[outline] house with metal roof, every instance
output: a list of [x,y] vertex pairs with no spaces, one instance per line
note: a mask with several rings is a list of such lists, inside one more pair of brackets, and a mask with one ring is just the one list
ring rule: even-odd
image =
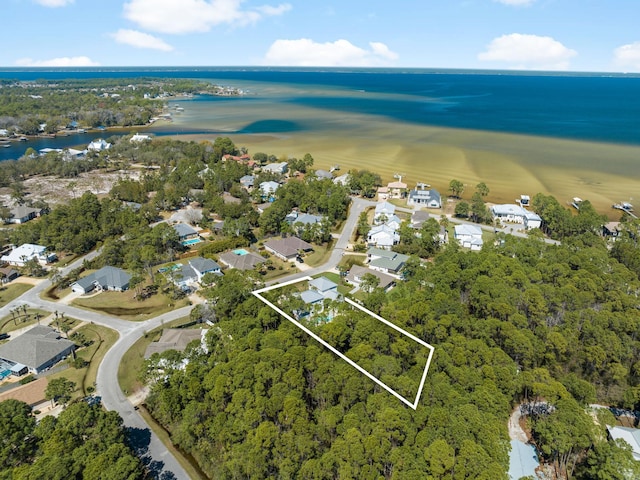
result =
[[373,220],[374,224],[382,224],[386,222],[389,218],[395,214],[396,206],[386,201],[378,203],[375,208],[374,216]]
[[454,226],[454,238],[458,241],[460,245],[466,248],[470,248],[472,250],[480,250],[483,244],[482,233],[482,229],[476,225],[464,224]]
[[396,283],[397,279],[390,275],[382,272],[378,270],[370,269],[366,267],[357,265],[353,265],[350,269],[346,277],[346,280],[353,285],[360,286],[363,276],[369,273],[379,279],[378,287],[386,291],[390,290]]
[[262,171],[264,172],[268,172],[276,174],[285,174],[288,170],[288,163],[286,162],[277,162],[279,163],[274,163],[268,164],[262,167]]
[[387,250],[376,248],[371,248],[367,251],[367,255],[369,264],[369,268],[388,274],[397,274],[404,266],[409,257],[408,255],[401,254]]
[[46,247],[44,246],[33,244],[24,244],[14,249],[8,254],[2,256],[0,259],[10,265],[22,267],[30,260],[34,259],[41,264],[44,264],[54,262],[57,258],[56,253],[48,252]]
[[408,196],[407,203],[408,206],[420,206],[430,208],[442,208],[442,202],[440,193],[434,189],[429,189],[421,187],[417,187],[410,191]]
[[0,359],[13,365],[22,365],[27,367],[30,373],[37,374],[49,368],[65,358],[75,350],[76,345],[67,339],[62,338],[59,332],[48,326],[42,326],[38,325],[19,336],[0,346]]
[[400,234],[393,228],[385,224],[377,225],[370,229],[367,235],[367,242],[369,246],[374,246],[378,248],[389,249],[394,245],[398,244],[400,240]]
[[611,438],[614,440],[618,440],[619,439],[623,440],[631,446],[633,456],[636,461],[640,461],[640,429],[624,427],[613,426],[607,426],[607,429]]
[[79,293],[85,294],[90,292],[97,288],[103,291],[124,291],[128,289],[131,275],[119,268],[110,266],[106,266],[84,277],[79,279],[75,282],[71,284],[72,291]]
[[501,204],[497,205],[493,205],[490,210],[494,218],[506,222],[524,224],[526,229],[539,228],[541,224],[542,220],[538,215],[525,209],[522,206],[514,204]]

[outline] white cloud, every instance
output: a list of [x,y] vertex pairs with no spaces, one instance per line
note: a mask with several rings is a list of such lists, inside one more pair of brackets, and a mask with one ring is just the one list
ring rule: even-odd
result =
[[614,62],[616,66],[640,71],[640,41],[630,44],[622,45],[614,50]]
[[242,9],[241,5],[244,0],[129,0],[124,6],[124,17],[147,30],[161,33],[180,34],[194,32],[206,32],[214,26],[222,24],[228,24],[236,26],[242,26],[255,23],[264,17],[280,15],[291,9],[290,4],[281,4],[277,6],[266,5],[252,9]]
[[138,48],[154,49],[168,52],[173,50],[173,47],[157,37],[138,31],[125,29],[121,29],[111,35],[115,40],[118,43],[129,45]]
[[16,61],[16,65],[28,67],[82,67],[99,66],[100,64],[91,60],[89,57],[83,56],[77,56],[75,57],[62,57],[45,60],[34,60],[30,58],[23,58]]
[[566,47],[561,43],[551,37],[515,33],[495,38],[491,41],[486,50],[478,55],[478,59],[482,61],[503,62],[508,63],[510,68],[523,69],[552,70],[569,70],[569,60],[578,53]]
[[53,7],[51,8],[59,7],[63,7],[71,4],[74,3],[74,0],[34,0],[35,2],[36,3],[46,7]]
[[363,49],[354,45],[347,40],[341,39],[334,42],[318,43],[310,39],[287,40],[283,39],[277,40],[271,45],[266,54],[263,63],[267,65],[296,66],[355,66],[359,67],[370,66],[385,66],[397,59],[398,55],[390,50],[385,44],[377,42],[369,42],[370,50]]
[[528,6],[533,4],[536,0],[493,0],[495,1],[502,4],[510,6]]

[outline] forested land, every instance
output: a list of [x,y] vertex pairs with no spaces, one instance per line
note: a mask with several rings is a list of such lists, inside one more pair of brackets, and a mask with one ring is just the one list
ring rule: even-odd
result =
[[[365,303],[380,315],[435,346],[435,354],[417,411],[412,411],[249,294],[254,282],[238,275],[208,292],[215,305],[231,291],[240,292],[216,311],[216,326],[208,336],[209,354],[196,349],[185,354],[191,360],[186,370],[168,370],[152,387],[148,404],[155,417],[171,431],[173,442],[192,454],[211,478],[406,478],[506,479],[509,445],[507,422],[513,406],[522,402],[543,405],[529,419],[534,441],[544,460],[572,478],[621,478],[640,474],[627,449],[606,442],[605,423],[613,424],[613,417],[600,413],[598,426],[586,408],[595,401],[636,409],[640,407],[640,313],[638,309],[639,275],[617,260],[599,237],[586,235],[553,247],[536,238],[522,239],[506,237],[476,253],[450,245],[425,266],[413,257],[406,270],[407,279],[386,295],[374,287]],[[399,382],[408,374],[399,359],[411,350],[375,337],[371,322],[338,315],[325,329],[349,356],[372,368],[379,377],[396,376]],[[147,363],[146,378],[154,371],[156,358]],[[417,350],[414,364],[425,363]],[[635,242],[629,235],[619,242]]]
[[57,417],[47,416],[37,422],[29,405],[16,400],[7,400],[0,403],[0,480],[33,480],[37,479],[58,480],[80,479],[89,480],[138,480],[144,478],[144,470],[140,461],[125,441],[125,431],[122,425],[122,420],[116,412],[106,412],[99,406],[90,406],[84,402],[72,404]]
[[153,116],[160,114],[166,98],[182,94],[193,94],[197,93],[218,94],[222,89],[206,82],[183,79],[152,79],[136,78],[130,79],[40,80],[32,82],[12,80],[4,80],[0,82],[0,128],[15,130],[20,134],[35,135],[41,132],[40,125],[45,124],[44,133],[54,133],[75,121],[81,127],[146,125]]

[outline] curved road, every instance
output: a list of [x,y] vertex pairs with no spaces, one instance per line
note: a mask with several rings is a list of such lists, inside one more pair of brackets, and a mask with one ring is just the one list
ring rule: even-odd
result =
[[[49,301],[40,297],[41,293],[52,285],[49,280],[45,280],[21,296],[0,309],[0,317],[9,314],[10,309],[22,304],[62,312],[66,315],[82,319],[114,329],[119,333],[119,338],[105,356],[98,370],[97,377],[97,394],[101,396],[103,404],[107,409],[117,411],[123,419],[124,425],[128,430],[136,451],[155,478],[170,479],[189,479],[188,475],[173,455],[150,429],[142,417],[128,400],[120,389],[117,377],[118,370],[122,357],[131,346],[145,333],[165,323],[189,315],[191,306],[181,308],[143,322],[132,322],[74,307]],[[283,282],[317,274],[335,268],[346,251],[351,237],[357,226],[358,218],[367,208],[375,206],[377,202],[356,197],[352,197],[349,215],[328,259],[323,265],[292,274],[269,283]],[[85,259],[90,260],[99,254],[101,250],[97,250],[61,269],[61,273],[65,275],[82,264]]]

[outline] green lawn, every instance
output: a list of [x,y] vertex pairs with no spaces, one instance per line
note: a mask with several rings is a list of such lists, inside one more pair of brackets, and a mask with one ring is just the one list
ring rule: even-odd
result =
[[101,293],[92,297],[75,299],[72,303],[75,306],[88,309],[115,316],[128,320],[135,321],[143,321],[147,319],[182,307],[188,305],[188,299],[173,300],[163,294],[156,294],[142,301],[133,298],[135,293],[132,289],[124,292],[116,292],[110,291]]
[[166,328],[173,328],[182,325],[191,321],[190,317],[184,317],[168,323],[148,332],[135,343],[124,355],[119,366],[118,373],[118,380],[121,390],[127,395],[143,387],[138,378],[140,368],[144,360],[144,354],[148,345],[153,341],[158,340],[162,334],[162,330]]
[[303,257],[306,264],[313,267],[320,265],[326,262],[329,258],[331,254],[333,246],[333,240],[331,240],[325,245],[314,245],[314,249],[311,253],[306,255]]
[[1,307],[7,304],[23,294],[32,288],[33,288],[33,285],[21,283],[12,283],[5,286],[0,289],[0,307]]
[[39,309],[27,308],[26,316],[21,308],[14,316],[10,314],[0,319],[0,332],[5,333],[11,332],[37,323],[38,321],[35,314],[38,314],[40,320],[51,314],[51,312]]
[[72,395],[72,399],[85,397],[88,393],[87,388],[95,385],[98,368],[104,356],[118,338],[118,333],[114,330],[98,325],[89,324],[81,327],[77,330],[88,340],[92,341],[91,345],[81,348],[76,351],[76,355],[89,363],[85,367],[78,369],[71,365],[67,368],[48,377],[50,380],[63,377],[75,383],[76,389]]

